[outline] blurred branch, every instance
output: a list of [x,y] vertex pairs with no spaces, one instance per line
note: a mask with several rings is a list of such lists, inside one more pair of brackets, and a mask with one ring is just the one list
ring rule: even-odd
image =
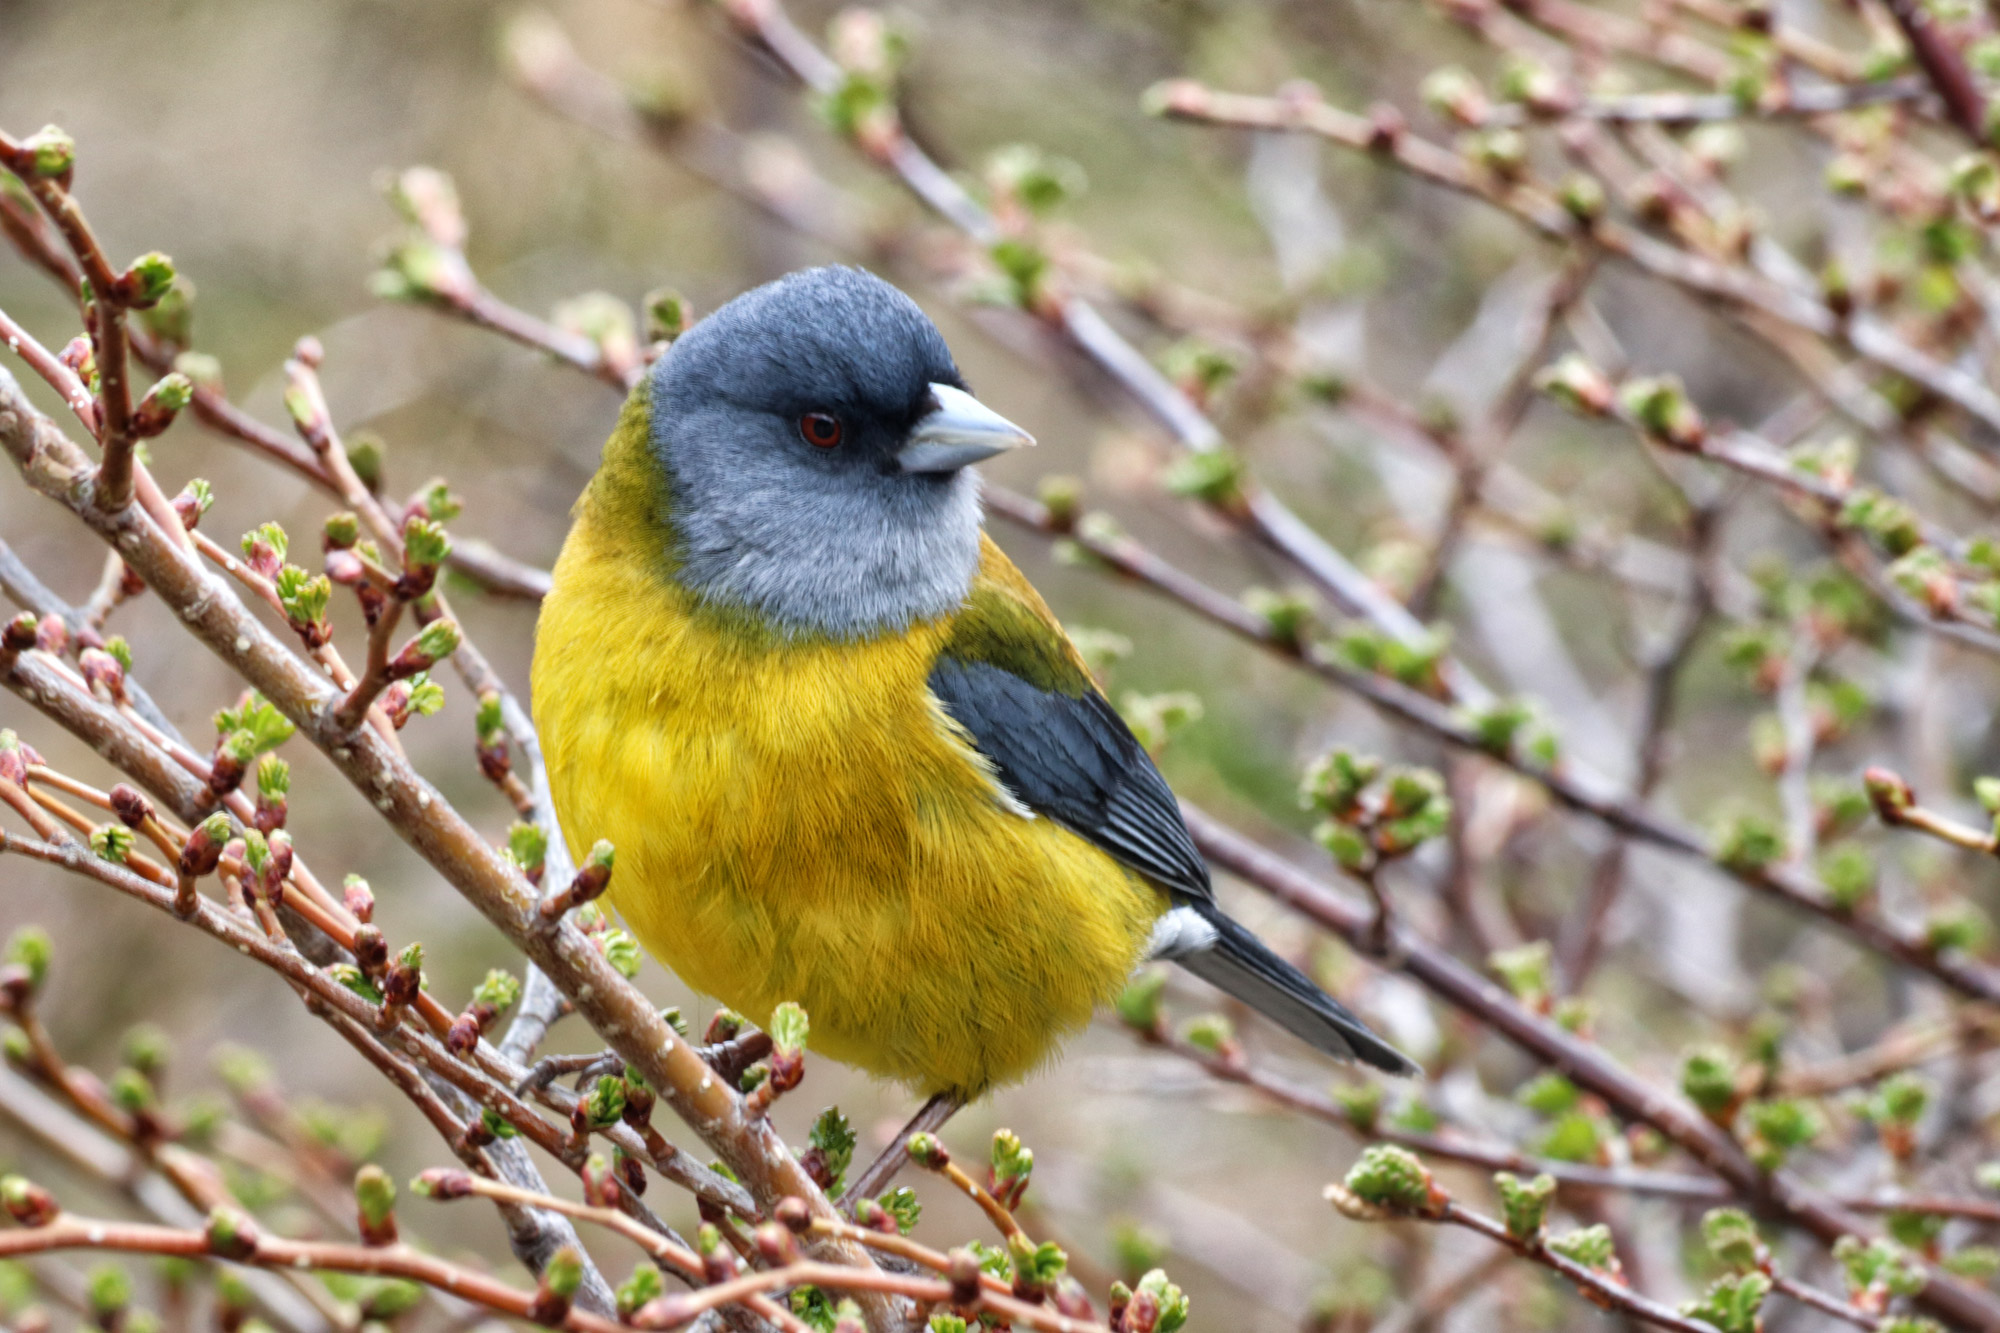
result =
[[[1307,133],[1398,166],[1414,176],[1492,204],[1550,239],[1593,247],[1696,296],[1713,301],[1725,312],[1761,315],[1839,343],[1875,367],[1899,374],[1966,411],[1990,430],[2000,433],[2000,399],[1978,377],[1934,359],[1865,314],[1841,315],[1813,297],[1785,289],[1748,269],[1685,251],[1606,217],[1580,224],[1553,195],[1525,180],[1503,181],[1478,176],[1462,157],[1409,133],[1398,116],[1378,122],[1328,106],[1308,91],[1272,98],[1218,92],[1186,79],[1162,86],[1153,97],[1162,113],[1178,119],[1239,128]],[[1742,320],[1744,328],[1762,336],[1756,320]]]
[[[1753,1163],[1738,1144],[1680,1100],[1668,1097],[1627,1071],[1599,1048],[1583,1041],[1548,1019],[1530,1012],[1499,988],[1411,931],[1397,930],[1380,962],[1406,974],[1457,1010],[1465,1012],[1631,1120],[1652,1126],[1759,1210],[1808,1232],[1830,1247],[1843,1236],[1867,1234],[1865,1225],[1854,1213],[1784,1170],[1765,1171]],[[1182,806],[1197,845],[1210,862],[1261,888],[1366,954],[1374,928],[1373,914],[1197,810]],[[1931,1275],[1920,1292],[1919,1302],[1942,1317],[1976,1329],[2000,1329],[2000,1305],[1987,1294],[1942,1276]]]

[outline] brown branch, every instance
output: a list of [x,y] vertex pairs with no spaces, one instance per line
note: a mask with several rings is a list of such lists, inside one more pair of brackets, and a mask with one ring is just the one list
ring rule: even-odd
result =
[[[639,992],[573,926],[539,929],[536,892],[471,825],[373,731],[342,732],[331,724],[337,690],[265,630],[222,582],[127,507],[109,512],[90,502],[89,464],[74,444],[22,397],[10,378],[0,373],[0,441],[32,488],[63,505],[117,550],[202,642],[278,707],[376,807],[405,840],[556,983],[597,1031],[727,1163],[763,1207],[789,1195],[807,1199],[816,1213],[831,1216],[831,1207],[767,1122],[747,1114],[741,1098],[718,1079]],[[851,1245],[828,1245],[828,1255],[846,1263],[868,1263]],[[879,1304],[870,1317],[886,1323],[891,1313]]]
[[1920,68],[1944,105],[1950,121],[1976,145],[1986,147],[1990,138],[1986,103],[1961,53],[1941,29],[1934,15],[1918,0],[1883,0],[1908,42]]
[[1631,1289],[1619,1280],[1557,1253],[1538,1241],[1525,1241],[1510,1234],[1504,1225],[1448,1199],[1436,1216],[1412,1214],[1422,1220],[1457,1226],[1475,1232],[1565,1279],[1593,1304],[1605,1310],[1625,1314],[1642,1323],[1682,1333],[1715,1333],[1711,1324],[1690,1318]]
[[[516,1318],[548,1322],[534,1293],[510,1287],[478,1272],[419,1252],[405,1245],[378,1247],[286,1239],[270,1235],[242,1217],[241,1246],[213,1246],[208,1232],[141,1223],[62,1217],[46,1225],[0,1233],[0,1256],[11,1258],[71,1250],[146,1254],[194,1259],[217,1258],[274,1270],[301,1269],[406,1279]],[[618,1321],[571,1307],[553,1323],[574,1333],[629,1333]]]
[[95,435],[99,429],[99,419],[95,401],[76,374],[53,355],[0,308],[0,341],[60,395],[86,429]]
[[102,449],[101,473],[97,479],[97,503],[106,510],[122,509],[132,498],[135,437],[125,314],[130,305],[129,285],[112,268],[91,227],[67,188],[68,172],[52,177],[37,170],[34,151],[0,131],[0,164],[15,172],[60,232],[89,285],[88,317],[99,382],[97,436]]
[[[1608,218],[1587,226],[1578,223],[1550,193],[1529,183],[1495,184],[1475,173],[1460,156],[1405,131],[1384,135],[1372,121],[1306,97],[1270,98],[1218,92],[1186,79],[1166,85],[1155,95],[1165,115],[1208,124],[1307,133],[1398,166],[1416,177],[1494,205],[1545,237],[1569,244],[1584,243],[1733,313],[1764,316],[1843,345],[1876,368],[1895,372],[1954,404],[1991,429],[2000,433],[2000,397],[1975,375],[1942,362],[1900,338],[1879,321],[1863,315],[1843,316],[1815,297],[1784,288],[1747,268],[1693,253]],[[1743,319],[1743,327],[1762,338],[1763,330],[1755,319]]]
[[[1383,963],[1409,976],[1458,1011],[1465,1013],[1603,1101],[1621,1116],[1652,1126],[1760,1210],[1804,1230],[1830,1246],[1843,1235],[1867,1234],[1860,1217],[1786,1171],[1764,1172],[1751,1162],[1738,1144],[1679,1098],[1666,1095],[1633,1075],[1600,1049],[1525,1007],[1441,949],[1409,931],[1397,931]],[[1182,806],[1197,846],[1213,864],[1262,889],[1365,953],[1373,927],[1371,912],[1194,808]],[[1940,1275],[1930,1276],[1918,1300],[1941,1317],[1980,1329],[2000,1329],[2000,1302]]]

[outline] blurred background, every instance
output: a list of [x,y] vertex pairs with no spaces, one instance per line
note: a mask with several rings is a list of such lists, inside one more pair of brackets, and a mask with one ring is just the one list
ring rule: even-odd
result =
[[[452,531],[546,567],[619,406],[617,394],[490,335],[369,294],[383,239],[399,228],[378,184],[382,172],[425,163],[454,177],[470,227],[467,255],[489,288],[536,313],[590,289],[628,300],[670,284],[700,312],[802,264],[860,258],[901,283],[938,319],[980,397],[1036,433],[1042,447],[995,466],[994,480],[1027,490],[1045,473],[1081,477],[1088,503],[1224,589],[1284,582],[1283,572],[1158,486],[1167,446],[1089,371],[1020,317],[958,301],[971,279],[916,206],[822,125],[791,87],[702,6],[581,0],[531,12],[463,0],[63,0],[0,0],[0,123],[17,136],[54,121],[79,143],[76,190],[114,259],[159,248],[196,284],[195,344],[220,359],[233,399],[282,424],[280,363],[301,334],[324,341],[327,394],[342,430],[380,435],[395,496],[444,475],[466,507]],[[997,150],[1025,142],[1075,164],[1077,190],[1051,231],[1112,264],[1106,283],[1161,277],[1222,301],[1250,343],[1263,325],[1292,325],[1318,366],[1356,371],[1438,419],[1483,411],[1519,355],[1518,321],[1558,261],[1502,216],[1305,142],[1186,127],[1145,115],[1145,89],[1182,74],[1258,93],[1303,76],[1344,107],[1386,99],[1421,117],[1413,89],[1433,65],[1477,57],[1470,40],[1419,7],[1388,0],[1032,0],[1004,5],[919,0],[896,11],[912,38],[904,107],[914,136],[970,181]],[[1477,1244],[1358,1227],[1330,1214],[1318,1193],[1354,1156],[1349,1137],[1269,1108],[1102,1024],[1029,1082],[966,1111],[947,1136],[970,1145],[1008,1124],[1036,1149],[1037,1227],[1100,1271],[1166,1260],[1206,1328],[1369,1327],[1426,1271],[1443,1278],[1485,1256]],[[449,1155],[402,1103],[268,975],[107,891],[0,861],[0,930],[39,921],[57,944],[46,1015],[73,1058],[107,1068],[131,1023],[158,1023],[179,1047],[170,1095],[211,1089],[210,1053],[231,1043],[259,1051],[295,1096],[332,1107],[347,1129],[386,1128],[379,1156],[402,1178]],[[1355,704],[1179,613],[1053,559],[1046,541],[997,525],[996,535],[1070,625],[1122,634],[1132,651],[1110,671],[1112,694],[1193,691],[1204,706],[1162,756],[1177,789],[1324,868],[1293,796],[1301,767],[1335,741],[1435,764],[1440,755]],[[1640,851],[1593,988],[1602,1039],[1657,1076],[1705,1025],[1740,1025],[1776,983],[1828,994],[1829,1039],[1864,1040],[1915,1004],[1850,949],[1680,862]],[[1626,778],[1639,683],[1631,655],[1665,627],[1669,606],[1537,559],[1522,541],[1489,532],[1462,547],[1442,596],[1454,650],[1479,671],[1541,696],[1573,754]],[[1326,537],[1393,586],[1440,517],[1450,470],[1436,455],[1294,398],[1273,406],[1246,384],[1213,405],[1262,478]],[[511,952],[301,744],[289,826],[322,875],[356,870],[373,882],[390,939],[425,942],[432,987],[456,997]],[[1678,369],[1710,412],[1754,423],[1796,392],[1773,356],[1677,295],[1614,273],[1594,290],[1637,364]],[[1774,804],[1749,735],[1764,710],[1705,640],[1685,676],[1664,804],[1694,819]],[[1654,474],[1628,439],[1536,406],[1512,460],[1573,514],[1640,536],[1677,531]],[[1992,757],[1990,671],[1957,655],[1886,682],[1909,776],[1948,787]],[[183,422],[151,446],[164,486],[207,476],[219,499],[205,526],[223,541],[268,518],[310,535],[330,507],[302,483]],[[1479,873],[1506,894],[1523,935],[1559,929],[1602,842],[1597,829],[1527,818],[1486,803],[1494,828]],[[1463,1036],[1413,990],[1311,934],[1267,900],[1224,885],[1232,907],[1427,1059]],[[860,255],[807,237],[677,159],[671,128],[692,118],[729,127],[765,178],[823,177],[826,230],[865,236]],[[557,33],[648,108],[668,148],[602,136],[521,90],[517,61]],[[190,736],[235,695],[231,680],[142,597],[117,613],[142,679]],[[1841,246],[1847,223],[1816,200],[1817,150],[1753,131],[1741,188],[1815,255]],[[0,535],[72,601],[96,584],[100,550],[63,515],[11,485],[0,486]],[[472,765],[471,701],[452,677],[445,711],[404,733],[423,772],[498,837],[512,814]],[[795,1143],[817,1107],[835,1101],[880,1139],[915,1106],[908,1095],[818,1060],[780,1115]],[[459,594],[468,626],[516,689],[526,686],[533,607]],[[57,347],[75,322],[57,290],[11,254],[0,255],[0,305]],[[1561,1328],[1584,1307],[1519,1273],[1468,1318]],[[1744,504],[1723,541],[1733,556],[1805,560],[1811,547],[1773,512]],[[505,1264],[505,1239],[491,1214],[457,1210],[422,1219],[428,1232]],[[82,776],[113,780],[11,697],[0,717]],[[1333,1075],[1287,1039],[1248,1025],[1251,1048],[1314,1085]],[[1429,859],[1399,879],[1419,920],[1451,932]],[[971,1210],[929,1190],[938,1235],[974,1234]],[[651,963],[641,980],[663,1002],[708,1011]],[[1864,734],[1821,762],[1851,776],[1872,743]],[[1187,349],[1142,325],[1133,334],[1167,364]],[[1838,38],[1848,20],[1804,4],[1797,18]],[[1489,1050],[1486,1074],[1504,1088],[1526,1071]],[[802,28],[823,34],[832,6],[793,5]],[[572,1021],[549,1049],[579,1049],[589,1035]],[[686,1199],[666,1198],[668,1220],[690,1224]],[[0,1159],[21,1151],[0,1124]],[[1991,906],[1990,867],[1972,888]],[[1188,1008],[1215,1002],[1189,981]]]

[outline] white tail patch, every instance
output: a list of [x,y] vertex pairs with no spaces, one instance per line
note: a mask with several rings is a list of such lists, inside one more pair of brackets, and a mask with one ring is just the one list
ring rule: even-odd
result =
[[1202,952],[1213,947],[1218,937],[1217,929],[1196,909],[1184,906],[1171,908],[1155,922],[1149,941],[1146,955],[1149,960],[1171,960]]

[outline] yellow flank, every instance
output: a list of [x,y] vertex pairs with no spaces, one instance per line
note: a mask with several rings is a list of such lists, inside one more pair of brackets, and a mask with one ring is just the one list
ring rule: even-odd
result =
[[[701,605],[674,582],[663,482],[646,446],[644,391],[634,397],[579,508],[540,616],[533,671],[534,703],[563,834],[575,849],[606,837],[618,849],[610,901],[645,946],[687,983],[761,1023],[785,999],[807,1008],[815,1050],[926,1091],[972,1095],[1026,1074],[1119,989],[1136,964],[1165,897],[1082,838],[1011,805],[930,694],[925,681],[950,622],[923,623],[906,634],[850,643],[790,639]],[[987,542],[980,576],[1045,607],[1000,551]]]

